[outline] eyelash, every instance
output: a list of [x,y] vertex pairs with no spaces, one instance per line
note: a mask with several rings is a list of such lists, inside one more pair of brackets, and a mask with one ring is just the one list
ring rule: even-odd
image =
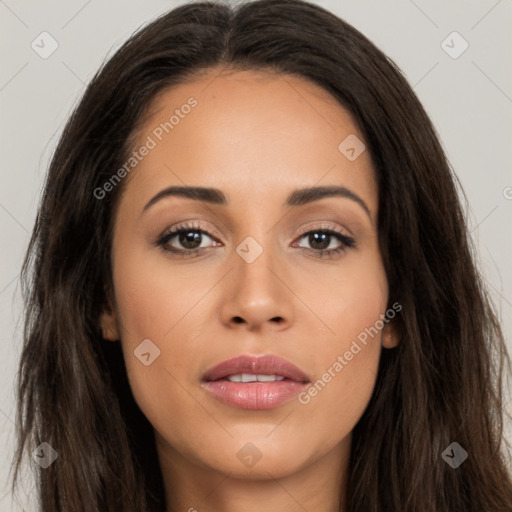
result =
[[[306,248],[300,248],[309,253],[311,252],[316,253],[313,257],[324,258],[332,258],[339,254],[346,252],[348,249],[357,248],[356,240],[330,227],[321,226],[315,229],[304,231],[299,235],[299,239],[312,233],[321,233],[330,236],[336,237],[341,243],[339,248],[327,250],[318,250]],[[200,251],[207,248],[185,249],[176,249],[165,245],[174,237],[182,233],[194,232],[204,234],[213,239],[215,239],[208,232],[202,229],[196,224],[184,224],[163,233],[156,241],[155,245],[163,250],[174,254],[182,258],[193,257]]]

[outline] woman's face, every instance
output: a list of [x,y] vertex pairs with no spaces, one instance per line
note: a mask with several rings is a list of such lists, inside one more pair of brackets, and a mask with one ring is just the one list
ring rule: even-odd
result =
[[[377,237],[378,190],[369,154],[362,145],[363,136],[346,111],[318,86],[288,75],[278,77],[251,71],[219,74],[218,68],[189,83],[165,91],[155,99],[133,146],[137,154],[126,166],[125,188],[116,214],[112,253],[114,289],[113,313],[104,313],[101,324],[115,337],[120,337],[130,385],[137,404],[154,427],[161,463],[175,473],[186,467],[203,471],[214,470],[240,478],[280,477],[304,470],[322,460],[340,461],[348,455],[351,432],[368,404],[374,386],[382,343],[392,347],[392,322],[381,329],[389,291]],[[232,382],[236,377],[210,384],[204,380],[219,363],[239,356],[258,357],[265,355],[279,356],[302,372],[274,382]],[[253,367],[250,359],[246,367],[231,366],[220,373],[274,375],[290,372],[286,366]],[[152,199],[168,187],[201,187],[218,190],[212,198],[203,193],[199,199],[169,194]],[[342,194],[322,196],[295,192],[311,187],[339,187]],[[187,225],[185,234],[166,237],[171,230]]]

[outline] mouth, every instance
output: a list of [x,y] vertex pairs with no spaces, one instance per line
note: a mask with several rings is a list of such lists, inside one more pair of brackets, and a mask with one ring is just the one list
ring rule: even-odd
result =
[[252,374],[248,373],[244,373],[242,374],[230,375],[224,378],[215,380],[218,381],[241,382],[245,383],[252,382],[273,382],[285,380],[291,380],[281,375]]
[[270,355],[260,356],[248,356],[244,355],[223,362],[208,370],[203,376],[202,385],[211,395],[225,404],[236,408],[258,410],[275,408],[287,401],[306,387],[310,382],[308,376],[300,369],[288,361],[277,356]]

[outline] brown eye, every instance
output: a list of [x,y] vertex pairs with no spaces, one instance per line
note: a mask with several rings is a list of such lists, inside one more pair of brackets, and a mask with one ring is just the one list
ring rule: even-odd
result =
[[[356,246],[356,241],[352,238],[331,229],[319,229],[306,232],[301,235],[300,239],[306,238],[310,247],[300,247],[318,257],[332,257]],[[333,243],[336,245],[336,239],[339,246],[331,247]]]
[[[173,253],[179,254],[185,256],[200,252],[203,249],[214,246],[218,244],[209,233],[197,226],[182,225],[166,232],[161,235],[155,244],[164,250]],[[214,245],[204,245],[208,238],[214,241]]]

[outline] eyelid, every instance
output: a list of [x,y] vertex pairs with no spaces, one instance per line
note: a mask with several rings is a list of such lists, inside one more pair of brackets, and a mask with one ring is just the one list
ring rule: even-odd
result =
[[[155,241],[155,245],[162,248],[167,251],[183,257],[187,257],[191,255],[198,255],[213,247],[223,246],[223,244],[196,220],[191,221],[183,221],[166,229]],[[323,258],[333,258],[338,254],[346,252],[350,248],[354,249],[358,247],[358,242],[351,234],[347,234],[345,229],[327,223],[327,221],[316,221],[302,227],[293,242],[297,243],[308,234],[316,232],[324,232],[329,234],[329,236],[337,238],[340,244],[340,248],[334,249],[316,250],[299,246],[298,248],[310,253],[316,257]],[[212,239],[213,245],[206,247],[201,247],[193,249],[166,249],[165,247],[174,237],[178,236],[180,232],[186,232],[189,231],[196,231]]]
[[[159,235],[158,240],[177,230],[182,229],[187,229],[201,231],[212,239],[217,238],[216,242],[219,242],[218,238],[222,238],[221,237],[212,232],[211,228],[201,225],[200,221],[194,220],[185,220],[178,223],[167,228]],[[348,237],[355,238],[349,229],[341,228],[335,225],[329,224],[325,221],[312,221],[300,229],[296,237],[299,238],[313,230],[330,230]],[[213,231],[217,231],[214,228]]]
[[328,223],[330,221],[323,221],[319,220],[317,221],[312,221],[307,224],[308,225],[301,227],[297,236],[300,237],[312,231],[323,231],[321,230],[331,231],[335,232],[349,238],[356,239],[352,232],[348,229],[340,226],[336,224],[332,224]]
[[211,238],[214,239],[222,238],[216,234],[216,229],[201,224],[201,221],[193,220],[184,220],[173,225],[167,228],[160,234],[158,238],[160,239],[178,230],[187,229],[193,231],[199,231],[205,234]]

